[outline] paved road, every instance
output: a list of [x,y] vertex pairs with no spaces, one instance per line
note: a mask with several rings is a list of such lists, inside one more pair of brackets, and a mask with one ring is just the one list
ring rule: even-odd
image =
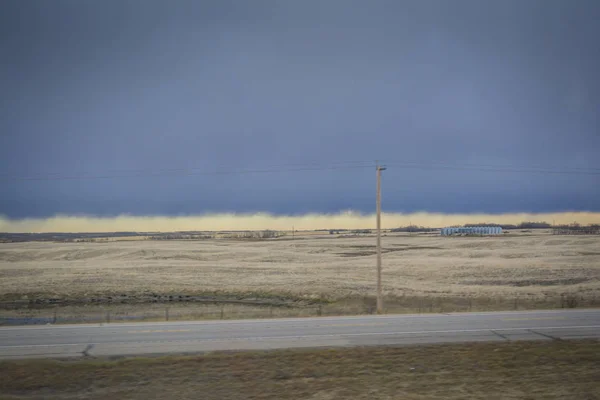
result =
[[385,345],[457,342],[587,338],[600,338],[600,310],[559,310],[553,311],[470,313],[419,315],[398,315],[288,319],[184,322],[84,325],[67,325],[0,328],[0,358],[108,356],[198,352],[221,350],[292,348],[297,347]]

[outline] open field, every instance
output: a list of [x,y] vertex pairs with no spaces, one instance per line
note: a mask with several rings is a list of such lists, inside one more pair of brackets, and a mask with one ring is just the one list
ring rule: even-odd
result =
[[[258,304],[293,305],[345,299],[362,299],[375,293],[375,249],[373,236],[348,237],[323,234],[265,240],[212,239],[185,241],[117,241],[94,243],[59,243],[37,242],[0,244],[0,300],[28,303],[37,299],[84,300],[89,303],[153,303],[212,300],[245,301]],[[497,237],[444,237],[428,234],[388,234],[383,238],[384,290],[391,306],[397,298],[414,299],[410,311],[440,311],[434,301],[416,299],[486,299],[490,302],[505,300],[521,302],[513,308],[528,307],[527,302],[549,302],[544,308],[561,307],[560,295],[577,296],[582,302],[593,305],[600,300],[600,236],[554,236],[542,231],[528,234],[512,233]],[[463,310],[474,306],[463,301]],[[488,309],[503,309],[506,305]]]
[[514,342],[394,347],[378,347],[314,350],[283,350],[264,352],[216,353],[204,355],[148,358],[100,359],[69,361],[37,360],[0,362],[0,398],[11,399],[158,399],[166,398],[189,399],[292,399],[487,399],[600,399],[600,342],[589,340],[573,341]]

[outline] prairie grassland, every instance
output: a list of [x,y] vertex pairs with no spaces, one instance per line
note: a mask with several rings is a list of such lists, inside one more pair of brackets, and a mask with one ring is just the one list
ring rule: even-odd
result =
[[[166,295],[214,293],[248,296],[278,296],[300,298],[326,298],[331,300],[372,295],[375,290],[375,250],[373,237],[338,237],[327,234],[254,241],[215,239],[192,241],[118,241],[95,243],[57,243],[37,242],[0,244],[0,299],[31,299],[37,296],[74,298],[104,295],[131,295],[146,293]],[[541,298],[569,293],[600,297],[600,236],[554,236],[543,232],[527,235],[510,233],[499,237],[443,237],[432,235],[387,234],[383,239],[384,289],[386,296],[417,296],[520,297]]]
[[295,350],[281,350],[262,352],[215,353],[203,355],[142,358],[75,360],[21,360],[0,362],[0,397],[7,399],[165,399],[322,399],[555,399],[600,399],[600,342],[589,340],[559,341],[480,343],[417,346]]

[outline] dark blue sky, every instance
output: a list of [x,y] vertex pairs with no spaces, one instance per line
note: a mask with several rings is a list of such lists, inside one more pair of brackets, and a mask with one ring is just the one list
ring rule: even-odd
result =
[[11,178],[31,176],[118,175],[130,170],[153,171],[172,168],[196,168],[195,172],[259,169],[277,165],[385,160],[391,166],[384,174],[384,209],[390,211],[481,212],[541,212],[571,210],[600,211],[600,175],[484,171],[407,169],[392,165],[396,162],[446,163],[600,169],[600,3],[596,0],[429,0],[183,1],[64,0],[42,1],[4,0],[0,2],[0,164],[1,180],[0,213],[14,218],[72,214],[113,215],[123,213],[142,215],[172,215],[223,211],[288,213],[329,212],[350,209],[368,212],[374,210],[374,168],[272,173],[100,179],[27,181]]

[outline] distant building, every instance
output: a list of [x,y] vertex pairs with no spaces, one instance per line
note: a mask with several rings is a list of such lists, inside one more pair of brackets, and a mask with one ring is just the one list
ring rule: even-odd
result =
[[441,229],[441,236],[464,235],[498,235],[502,234],[502,227],[495,227],[449,227]]

